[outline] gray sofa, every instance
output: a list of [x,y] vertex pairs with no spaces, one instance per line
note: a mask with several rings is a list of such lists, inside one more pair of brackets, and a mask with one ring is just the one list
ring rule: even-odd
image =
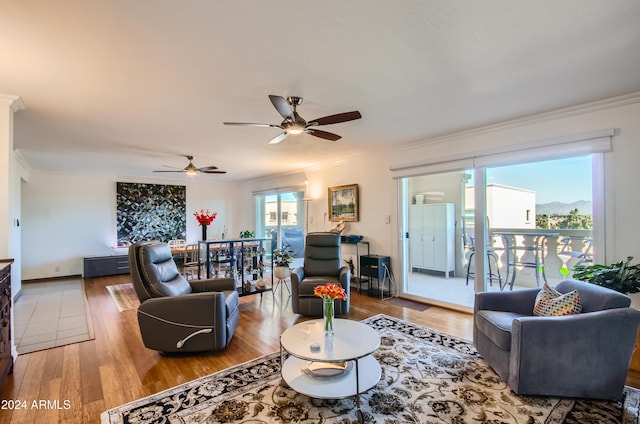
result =
[[535,298],[540,289],[536,288],[505,292],[486,292],[475,294],[473,343],[477,350],[514,392],[520,394],[616,400],[620,398],[626,379],[640,321],[640,311],[630,308],[630,299],[625,295],[590,283],[569,279],[559,282],[555,289],[562,294],[577,289],[582,305],[582,312],[575,315],[555,317],[533,316]]
[[334,315],[343,315],[349,313],[350,297],[350,271],[348,266],[342,264],[341,251],[341,239],[340,234],[329,232],[308,233],[306,238],[303,267],[299,267],[293,270],[291,274],[292,302],[292,309],[294,313],[309,316],[322,316],[322,298],[313,295],[314,288],[318,285],[329,283],[338,283],[345,291],[348,298],[344,301],[336,300],[334,304]]
[[129,246],[129,258],[130,270],[134,288],[141,303],[137,312],[140,330],[144,344],[148,348],[167,353],[176,353],[206,351],[223,349],[228,345],[239,323],[239,298],[232,278],[188,281],[179,273],[167,243],[153,242],[141,242]]

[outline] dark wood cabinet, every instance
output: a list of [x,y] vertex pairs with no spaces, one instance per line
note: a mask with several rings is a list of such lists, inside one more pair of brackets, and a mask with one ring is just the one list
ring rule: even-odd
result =
[[0,312],[0,388],[1,388],[8,374],[12,371],[13,365],[11,334],[11,307],[12,303],[11,286],[11,264],[14,260],[0,260],[0,302],[1,307]]
[[368,280],[368,290],[369,294],[383,298],[390,295],[391,291],[391,282],[388,276],[390,276],[390,256],[372,255],[362,255],[360,258],[360,278],[366,277]]
[[388,268],[390,265],[390,256],[370,255],[362,255],[360,258],[360,267],[361,265],[360,275],[363,276],[375,278],[380,280],[384,279],[385,270],[385,266]]

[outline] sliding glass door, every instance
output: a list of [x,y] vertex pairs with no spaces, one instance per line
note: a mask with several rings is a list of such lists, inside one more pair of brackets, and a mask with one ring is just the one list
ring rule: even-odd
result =
[[600,155],[583,156],[502,166],[484,167],[405,178],[400,183],[404,226],[402,294],[468,310],[473,307],[474,292],[489,290],[512,290],[541,286],[545,281],[552,285],[571,274],[575,264],[591,263],[598,246],[594,243],[593,206],[593,168],[601,159]]
[[274,239],[273,248],[288,245],[296,252],[295,256],[301,258],[304,252],[305,211],[304,204],[304,190],[298,191],[276,192],[270,194],[262,194],[256,196],[257,221],[256,225],[258,237],[265,237]]

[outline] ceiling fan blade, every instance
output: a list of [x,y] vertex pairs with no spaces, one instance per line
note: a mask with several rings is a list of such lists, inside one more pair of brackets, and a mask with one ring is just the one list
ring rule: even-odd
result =
[[269,95],[270,100],[276,109],[283,118],[293,118],[293,110],[290,104],[284,97],[280,96],[273,95]]
[[243,126],[249,126],[266,127],[281,128],[280,125],[273,124],[253,123],[233,122],[223,122],[224,125]]
[[214,166],[205,166],[207,167],[202,167],[198,169],[198,171],[203,172],[212,171],[218,169],[218,167]]
[[268,142],[268,144],[277,144],[283,141],[288,135],[288,133],[284,132],[275,137]]
[[336,141],[343,137],[336,134],[325,131],[314,129],[312,129],[308,128],[305,132],[311,135],[324,139],[332,141]]
[[177,170],[173,171],[165,170],[154,170],[151,172],[168,172],[179,173],[183,173],[186,171],[182,170]]
[[362,117],[359,111],[352,111],[323,117],[308,121],[308,126],[319,125],[326,125],[340,123],[358,119]]
[[209,170],[204,170],[201,168],[200,172],[201,172],[209,174],[226,174],[227,172],[228,171],[216,170],[213,169]]

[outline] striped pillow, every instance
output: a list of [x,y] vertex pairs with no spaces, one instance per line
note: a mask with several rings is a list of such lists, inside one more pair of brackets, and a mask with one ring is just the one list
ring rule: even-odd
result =
[[576,290],[563,294],[550,287],[545,283],[536,297],[533,313],[536,316],[561,316],[572,315],[580,313],[582,309],[579,294]]

